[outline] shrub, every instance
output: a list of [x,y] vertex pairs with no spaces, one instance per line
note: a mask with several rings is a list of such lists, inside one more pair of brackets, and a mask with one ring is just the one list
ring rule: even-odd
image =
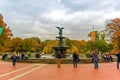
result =
[[0,50],[0,55],[2,55],[2,52]]
[[93,55],[89,53],[85,53],[85,55],[87,58],[91,58],[92,56]]
[[28,57],[31,57],[32,52],[31,54],[31,52],[27,52]]

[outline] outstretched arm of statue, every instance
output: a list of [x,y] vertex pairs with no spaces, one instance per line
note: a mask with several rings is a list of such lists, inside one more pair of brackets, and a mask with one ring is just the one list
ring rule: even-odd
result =
[[60,28],[59,27],[55,27],[58,28],[60,31]]

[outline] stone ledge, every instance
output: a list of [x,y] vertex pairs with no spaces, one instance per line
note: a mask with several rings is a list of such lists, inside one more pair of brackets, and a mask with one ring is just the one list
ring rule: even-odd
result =
[[[53,59],[46,59],[48,58],[44,59],[38,58],[40,59],[33,58],[35,59],[29,59],[24,61],[18,60],[18,62],[32,63],[38,63],[51,64],[56,64],[56,59],[55,58]],[[92,59],[90,58],[86,58],[88,59],[80,59],[80,62],[78,63],[86,63],[84,64],[88,63],[92,63]],[[72,59],[68,59],[64,58],[62,60],[62,64],[72,64]],[[105,59],[99,59],[99,63],[102,63],[107,62],[103,60]],[[8,58],[3,61],[12,61],[10,60],[12,59]],[[113,58],[113,62],[116,62],[116,58]]]

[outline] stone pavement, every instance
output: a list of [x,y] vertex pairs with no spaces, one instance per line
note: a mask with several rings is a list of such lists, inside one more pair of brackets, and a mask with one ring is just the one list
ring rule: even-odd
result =
[[99,69],[95,69],[93,68],[93,64],[79,64],[77,68],[75,68],[71,65],[73,64],[62,64],[61,68],[57,68],[56,64],[37,64],[21,63],[17,63],[17,64],[14,68],[11,63],[12,62],[8,62],[0,61],[0,80],[120,80],[120,69],[119,71],[116,67],[116,63],[100,63],[99,65]]

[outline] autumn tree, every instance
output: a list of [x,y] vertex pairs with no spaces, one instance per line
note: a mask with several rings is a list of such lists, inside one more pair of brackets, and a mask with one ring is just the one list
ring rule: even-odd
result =
[[36,47],[36,50],[37,52],[42,51],[41,48],[41,39],[37,37],[31,37],[32,41],[33,39],[33,45],[35,49]]
[[107,22],[106,28],[106,32],[109,36],[111,40],[111,41],[114,45],[115,48],[120,50],[120,18],[116,18],[112,20],[108,23]]
[[53,51],[54,51],[52,47],[55,46],[57,46],[58,42],[57,40],[52,40],[44,47],[43,51],[46,53],[53,53]]
[[38,39],[34,38],[36,39],[30,38],[25,38],[23,41],[22,39],[21,48],[23,51],[27,51],[28,53],[28,51],[32,52],[36,52],[38,50],[39,46],[40,43],[39,43]]
[[71,48],[71,52],[73,53],[74,52],[78,53],[79,52],[77,47],[73,45]]
[[43,51],[47,44],[51,42],[51,40],[47,40],[49,39],[42,41],[40,45],[40,50]]
[[22,43],[22,39],[18,37],[14,38],[11,40],[11,52],[16,51],[17,52],[21,52],[22,51],[21,47]]
[[0,16],[0,28],[4,29],[3,30],[2,33],[0,37],[0,51],[5,52],[6,52],[10,50],[10,43],[9,43],[11,38],[13,35],[10,29],[10,27],[8,27],[6,23],[3,21],[3,17],[1,13]]
[[[80,53],[84,53],[85,52],[86,42],[85,40],[71,40],[72,44],[72,46],[74,46],[78,48],[78,52]],[[72,47],[70,48],[75,48],[73,47]]]

